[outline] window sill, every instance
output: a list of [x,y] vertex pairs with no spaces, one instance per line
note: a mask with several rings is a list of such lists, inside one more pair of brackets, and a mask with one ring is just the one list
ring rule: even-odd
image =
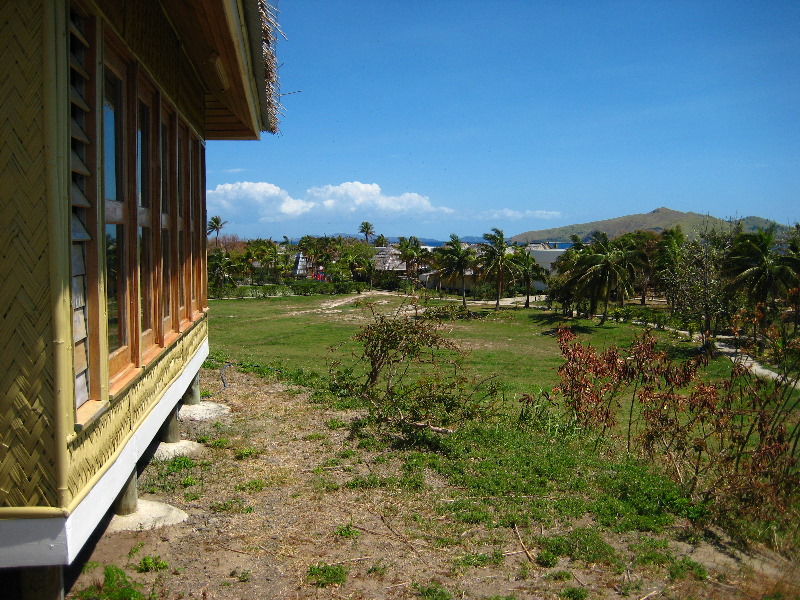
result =
[[109,391],[109,396],[112,398],[124,389],[127,385],[130,382],[143,370],[136,367],[132,364],[130,364],[124,368],[110,380]]
[[93,423],[108,410],[110,403],[93,400],[88,400],[79,407],[76,412],[76,421],[74,429],[76,433],[82,431],[88,427]]

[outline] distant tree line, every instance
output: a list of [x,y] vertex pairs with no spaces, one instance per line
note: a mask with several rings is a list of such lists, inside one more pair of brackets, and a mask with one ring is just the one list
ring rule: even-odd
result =
[[[358,228],[364,239],[342,236],[304,236],[295,243],[285,237],[279,243],[271,239],[227,240],[219,247],[220,231],[226,222],[219,217],[210,218],[207,232],[215,234],[215,244],[208,254],[209,287],[215,296],[236,285],[283,284],[301,277],[339,285],[337,289],[347,289],[347,283],[391,289],[418,286],[421,273],[436,271],[440,277],[458,282],[462,301],[466,307],[467,278],[472,276],[471,297],[492,297],[498,310],[503,296],[523,294],[528,308],[535,281],[547,284],[547,301],[567,315],[578,313],[599,317],[602,324],[610,317],[624,319],[634,297],[643,307],[649,298],[659,298],[668,310],[652,314],[663,321],[665,313],[674,325],[709,336],[732,327],[747,327],[755,337],[777,323],[787,322],[796,332],[800,305],[800,225],[778,237],[773,227],[748,233],[733,225],[728,230],[708,229],[689,239],[678,227],[660,232],[636,231],[611,239],[602,232],[593,232],[586,241],[573,237],[571,247],[553,263],[552,274],[538,265],[526,246],[511,244],[497,227],[484,234],[484,243],[467,245],[454,233],[442,246],[429,251],[416,236],[402,237],[394,244],[403,272],[378,271],[374,258],[377,248],[389,245],[385,236],[376,234],[374,226],[365,220]],[[302,271],[296,271],[297,253],[303,253]]]

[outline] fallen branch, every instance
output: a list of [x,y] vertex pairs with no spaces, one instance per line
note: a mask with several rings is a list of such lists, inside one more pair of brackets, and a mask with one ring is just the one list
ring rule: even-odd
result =
[[524,552],[531,563],[534,563],[535,561],[525,545],[517,528],[516,524],[514,524],[514,531]]
[[431,431],[435,433],[444,434],[452,434],[455,430],[443,427],[432,425],[428,423],[416,422],[402,421],[403,424],[421,429],[426,429]]
[[391,535],[379,532],[355,525],[352,525],[353,528],[372,534],[381,536],[403,542],[409,545],[415,544],[430,548],[431,546],[422,542],[412,541],[406,539],[400,536],[396,535]]
[[412,581],[407,581],[405,582],[389,586],[385,588],[386,590],[395,588],[408,585],[412,583]]
[[372,559],[374,557],[370,556],[364,556],[366,557],[361,557],[357,558],[349,559],[344,560],[331,563],[329,564],[334,565],[338,565],[351,562],[355,562]]
[[253,555],[252,553],[228,547],[224,545],[217,543],[213,544],[220,548],[233,552],[243,554],[250,556],[254,556]]

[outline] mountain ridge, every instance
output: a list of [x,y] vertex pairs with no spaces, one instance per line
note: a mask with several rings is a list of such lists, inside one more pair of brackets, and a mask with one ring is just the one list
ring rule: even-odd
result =
[[754,231],[759,228],[764,229],[774,224],[778,233],[789,228],[773,221],[755,216],[728,220],[692,212],[682,212],[664,207],[660,207],[647,213],[640,213],[585,223],[546,229],[528,231],[514,235],[509,239],[516,243],[541,242],[545,241],[558,242],[569,242],[572,235],[576,235],[582,240],[586,240],[591,233],[598,230],[604,232],[611,238],[630,232],[641,230],[647,230],[657,232],[680,225],[684,233],[689,237],[693,237],[704,228],[719,228],[731,226],[740,222],[744,231]]

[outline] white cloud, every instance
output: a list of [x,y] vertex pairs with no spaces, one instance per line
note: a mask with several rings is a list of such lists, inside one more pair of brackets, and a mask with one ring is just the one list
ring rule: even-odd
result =
[[299,216],[309,211],[316,205],[312,202],[293,198],[284,190],[272,184],[264,182],[238,182],[234,183],[219,184],[214,190],[207,190],[208,214],[221,213],[233,220],[268,222],[278,221]]
[[347,182],[310,188],[299,197],[292,196],[288,191],[268,182],[239,181],[217,185],[214,189],[207,190],[208,215],[220,215],[228,223],[227,230],[248,237],[290,234],[320,234],[326,232],[354,232],[359,222],[366,220],[373,222],[377,228],[389,235],[442,235],[440,228],[452,228],[456,222],[477,224],[482,223],[503,228],[518,227],[523,222],[561,218],[561,212],[546,210],[521,210],[510,208],[494,208],[478,211],[464,207],[458,210],[436,205],[427,197],[414,192],[392,195],[385,193],[377,183]]
[[294,198],[287,191],[267,182],[244,182],[219,184],[215,189],[207,190],[208,214],[220,214],[232,221],[251,222],[271,222],[286,221],[301,217],[305,219],[317,217],[324,218],[339,216],[346,217],[358,211],[360,219],[375,218],[381,216],[396,216],[441,213],[453,213],[452,209],[434,206],[427,197],[414,193],[406,193],[396,196],[385,195],[378,184],[366,184],[359,182],[346,182],[339,185],[328,185],[307,190],[304,198]]
[[534,210],[526,210],[522,211],[506,208],[502,208],[485,211],[479,216],[483,220],[518,219],[552,219],[561,217],[561,213],[558,211]]
[[428,197],[415,193],[406,193],[396,196],[385,195],[378,184],[367,184],[355,181],[343,183],[335,186],[331,185],[310,188],[306,193],[306,197],[318,202],[328,210],[343,213],[353,213],[357,211],[376,214],[390,213],[394,214],[405,213],[431,213],[435,212],[452,213],[452,208],[433,206]]

